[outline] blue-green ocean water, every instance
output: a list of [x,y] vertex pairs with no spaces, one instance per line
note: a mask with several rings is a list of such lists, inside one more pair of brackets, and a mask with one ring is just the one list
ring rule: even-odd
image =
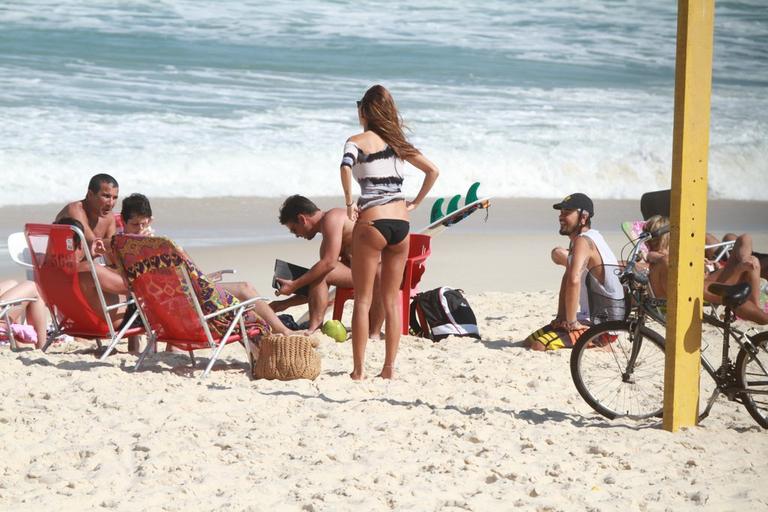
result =
[[[282,196],[296,192],[312,195],[339,195],[338,167],[344,140],[358,130],[355,102],[371,84],[382,83],[392,90],[417,146],[443,170],[434,194],[443,195],[461,191],[474,180],[483,181],[485,192],[508,197],[557,197],[579,189],[599,198],[637,198],[643,191],[669,187],[671,165],[676,22],[676,1],[599,0],[328,1],[258,2],[227,0],[208,2],[186,0],[90,1],[9,1],[0,5],[0,177],[0,205],[59,201],[82,196],[89,175],[106,170],[119,178],[122,193],[141,191],[151,196]],[[768,8],[763,0],[717,1],[709,184],[711,197],[768,200]],[[420,180],[409,178],[406,189],[414,191]]]

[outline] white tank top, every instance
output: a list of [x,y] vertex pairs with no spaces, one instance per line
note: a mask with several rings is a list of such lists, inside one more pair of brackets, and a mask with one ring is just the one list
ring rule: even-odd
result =
[[[613,299],[620,300],[624,298],[624,291],[616,273],[607,268],[605,272],[605,276],[603,284],[594,279],[591,286],[596,289],[605,296]],[[603,265],[613,265],[618,267],[618,262],[616,257],[601,234],[596,229],[590,229],[578,236],[585,236],[591,239],[601,257]],[[589,274],[588,269],[581,273],[580,301],[579,299],[580,310],[577,314],[577,317],[580,322],[586,322],[590,320],[590,316],[588,294],[586,283]]]

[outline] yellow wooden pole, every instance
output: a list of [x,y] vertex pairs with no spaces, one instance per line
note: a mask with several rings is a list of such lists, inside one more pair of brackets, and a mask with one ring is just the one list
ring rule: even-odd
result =
[[707,194],[707,174],[714,19],[714,0],[678,0],[678,13],[672,175],[670,268],[668,286],[667,332],[663,428],[673,432],[682,427],[696,424],[698,414],[700,363],[701,329]]

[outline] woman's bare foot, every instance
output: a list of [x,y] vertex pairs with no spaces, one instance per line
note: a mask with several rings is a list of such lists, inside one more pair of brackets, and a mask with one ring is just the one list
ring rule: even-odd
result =
[[394,377],[394,370],[393,365],[384,365],[381,372],[378,376],[379,377],[383,379],[393,379]]
[[349,374],[349,375],[352,380],[354,380],[359,381],[364,379],[365,378],[363,372],[358,372],[354,371]]

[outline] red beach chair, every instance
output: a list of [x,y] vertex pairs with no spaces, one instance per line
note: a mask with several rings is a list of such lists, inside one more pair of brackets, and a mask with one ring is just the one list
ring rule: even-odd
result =
[[[417,286],[426,269],[425,261],[431,254],[430,242],[432,238],[427,235],[411,233],[409,237],[409,252],[404,270],[404,274],[400,289],[401,315],[401,334],[408,334],[409,330],[410,310],[410,299],[417,294]],[[350,288],[337,288],[334,304],[333,320],[341,320],[345,302],[354,298],[354,290]]]
[[156,342],[163,342],[188,351],[195,365],[193,350],[212,349],[212,356],[201,378],[206,378],[225,344],[243,342],[250,362],[250,338],[271,332],[268,325],[250,311],[257,300],[268,300],[260,297],[241,302],[225,290],[216,286],[214,282],[200,271],[181,248],[168,238],[133,235],[116,235],[113,239],[112,246],[119,268],[126,278],[149,336],[149,340],[135,367],[139,368],[148,354],[156,350]]
[[[77,227],[68,225],[34,224],[25,224],[25,236],[30,252],[34,273],[34,279],[41,296],[49,310],[53,325],[43,348],[44,352],[56,338],[63,334],[75,337],[95,340],[100,348],[102,339],[109,340],[108,349],[104,353],[105,357],[123,337],[144,333],[142,328],[130,328],[137,313],[124,323],[120,330],[116,331],[110,312],[126,306],[129,302],[107,305],[103,291],[98,280],[93,260],[87,248],[84,234]],[[77,238],[85,256],[100,304],[100,308],[94,309],[85,297],[80,285],[81,278],[75,248]]]

